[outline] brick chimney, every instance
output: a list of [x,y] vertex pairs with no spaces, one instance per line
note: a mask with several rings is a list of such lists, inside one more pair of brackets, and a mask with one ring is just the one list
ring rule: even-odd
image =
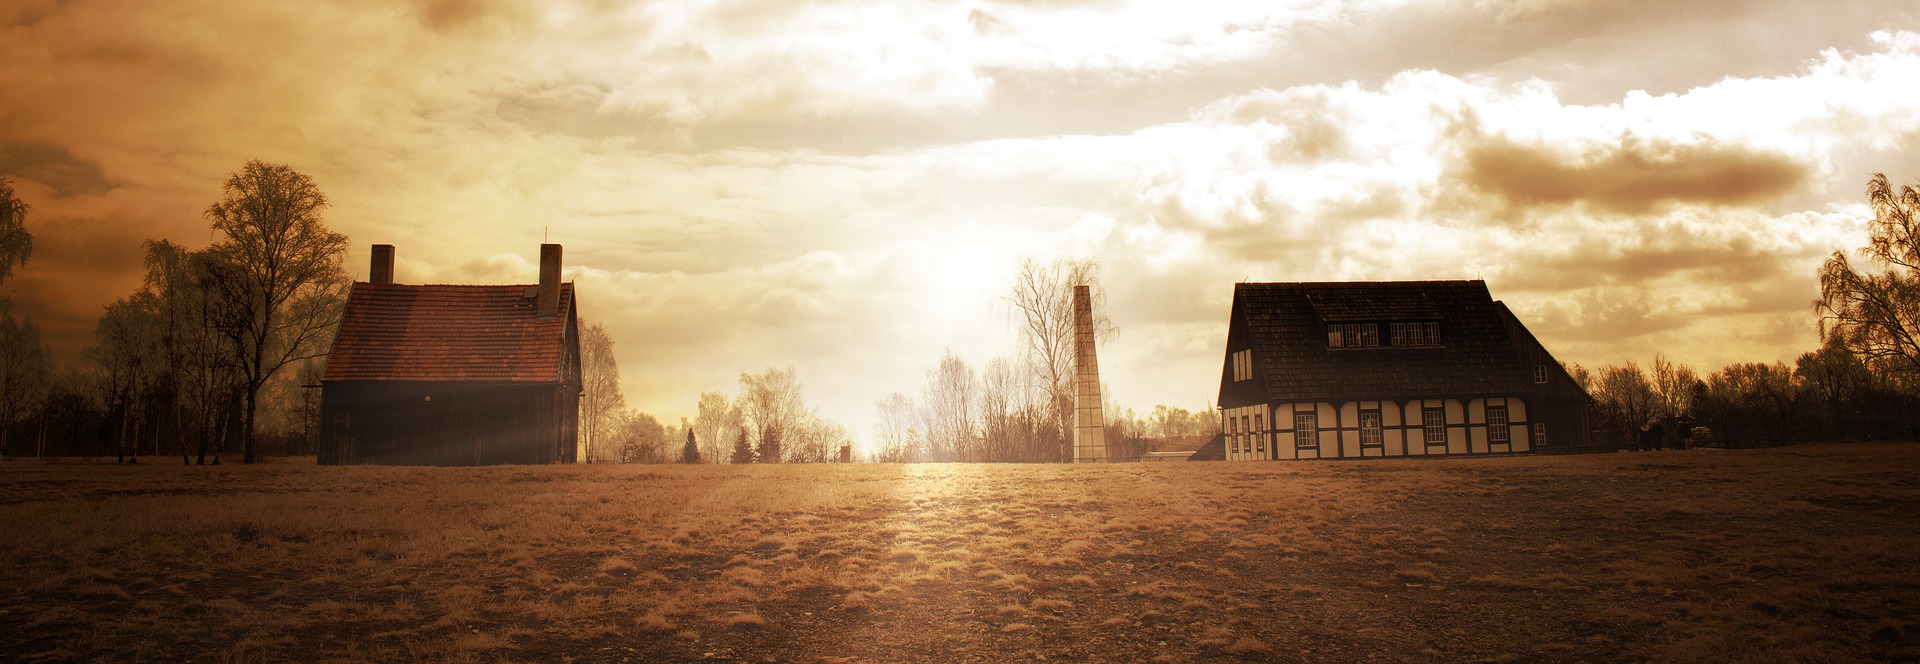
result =
[[559,316],[562,246],[558,244],[541,244],[540,278],[538,288],[537,310],[541,316]]
[[371,264],[369,282],[375,284],[394,284],[394,246],[389,244],[373,244],[371,252]]

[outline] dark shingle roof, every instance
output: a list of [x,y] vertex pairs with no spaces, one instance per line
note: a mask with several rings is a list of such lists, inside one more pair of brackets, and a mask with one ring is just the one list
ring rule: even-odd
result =
[[572,283],[561,284],[558,316],[537,316],[533,285],[410,285],[354,283],[323,381],[455,381],[562,382],[565,375],[567,322],[571,317],[574,291]]
[[[1268,398],[1276,401],[1383,398],[1410,396],[1493,395],[1526,393],[1531,387],[1530,367],[1525,366],[1483,281],[1271,283],[1237,283],[1236,304],[1246,321],[1257,366],[1262,372]],[[1329,349],[1326,323],[1379,321],[1380,347]],[[1388,323],[1395,321],[1440,321],[1441,347],[1391,347]]]

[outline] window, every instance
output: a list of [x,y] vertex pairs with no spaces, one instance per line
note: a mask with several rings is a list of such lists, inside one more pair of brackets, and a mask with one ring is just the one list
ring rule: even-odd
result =
[[1534,365],[1533,378],[1535,384],[1544,384],[1548,382],[1548,375],[1546,365]]
[[1242,381],[1252,379],[1252,349],[1236,351],[1231,354],[1232,370],[1233,381]]
[[1533,434],[1533,438],[1536,445],[1545,445],[1546,439],[1547,425],[1543,422],[1536,422],[1532,424]]
[[1391,330],[1390,343],[1394,346],[1403,346],[1412,347],[1440,345],[1438,322],[1404,322],[1391,324]]
[[1253,430],[1249,426],[1249,417],[1243,414],[1240,418],[1240,430],[1243,432],[1248,432]]
[[1383,438],[1381,413],[1376,410],[1364,410],[1359,412],[1360,434],[1360,442],[1363,447],[1378,447],[1383,446]]
[[1256,454],[1263,456],[1266,454],[1267,440],[1268,434],[1258,434],[1256,437]]
[[1337,323],[1328,325],[1328,348],[1349,348],[1376,347],[1380,345],[1380,334],[1379,325],[1374,323]]
[[1493,444],[1505,444],[1510,442],[1510,435],[1507,410],[1506,406],[1489,406],[1486,410],[1488,429],[1488,441]]
[[1317,423],[1316,413],[1296,413],[1294,433],[1296,448],[1314,448],[1318,446]]
[[1444,445],[1446,441],[1446,421],[1444,410],[1440,408],[1425,408],[1423,412],[1424,434],[1425,442],[1429,445]]
[[1253,417],[1253,430],[1257,432],[1265,430],[1263,413],[1256,413]]

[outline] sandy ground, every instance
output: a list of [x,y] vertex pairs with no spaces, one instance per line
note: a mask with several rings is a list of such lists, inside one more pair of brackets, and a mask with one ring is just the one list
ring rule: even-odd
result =
[[1230,659],[1322,661],[1920,661],[1920,444],[1832,444],[1749,451],[1704,450],[1500,459],[1139,464],[1092,467],[989,465],[698,467],[329,468],[296,461],[218,468],[15,460],[0,465],[0,658],[12,660],[947,661],[1184,661]]

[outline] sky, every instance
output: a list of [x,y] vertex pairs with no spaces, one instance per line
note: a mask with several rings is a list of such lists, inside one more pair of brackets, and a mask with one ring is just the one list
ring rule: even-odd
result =
[[159,2],[12,0],[0,4],[0,170],[29,205],[35,255],[5,287],[64,362],[77,362],[103,307],[138,286],[143,240],[166,238],[195,249],[213,241],[205,215],[226,176],[256,158],[308,173],[331,200],[326,223],[352,238],[346,268],[365,280],[369,244],[395,244],[399,283],[533,283],[542,240],[565,244],[566,277],[578,285],[581,318],[612,333],[629,404],[671,423],[693,415],[700,391],[736,392],[739,373],[793,366],[818,413],[868,437],[880,397],[918,391],[927,370],[948,350],[978,366],[1015,351],[1016,334],[1004,295],[1022,258],[1098,260],[1108,315],[1119,330],[1098,349],[1109,396],[1122,406],[1208,408],[1217,391],[1234,282],[1483,278],[1560,360],[1593,367],[1665,356],[1708,373],[1734,361],[1788,361],[1817,345],[1815,268],[1829,254],[1865,244],[1865,183],[1874,171],[1908,184],[1920,177],[1920,11],[1904,1],[1578,0],[1151,2],[1116,0],[661,1]]

